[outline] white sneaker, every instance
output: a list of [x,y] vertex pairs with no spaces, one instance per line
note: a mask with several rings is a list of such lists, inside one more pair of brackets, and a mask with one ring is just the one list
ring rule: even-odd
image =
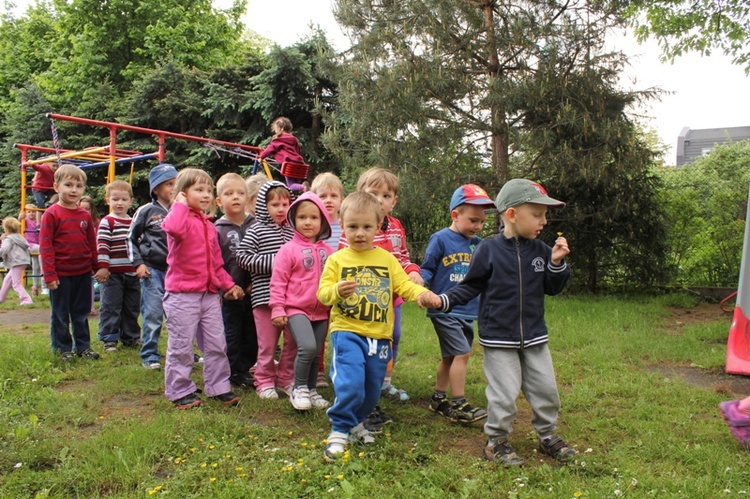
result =
[[49,295],[50,293],[49,289],[47,288],[43,288],[41,292],[42,295]]
[[275,388],[273,387],[267,387],[262,390],[258,393],[260,398],[263,399],[269,400],[273,399],[277,399],[279,398]]
[[309,394],[310,402],[313,408],[318,409],[325,409],[330,407],[330,403],[319,394],[316,389],[312,389],[314,390],[309,390]]
[[327,438],[327,444],[324,453],[324,457],[327,461],[332,462],[338,459],[342,455],[344,454],[348,436],[344,433],[335,431],[332,431]]
[[308,410],[312,407],[311,403],[311,399],[310,392],[306,386],[299,386],[293,388],[292,393],[290,397],[290,401],[293,407],[297,410]]
[[350,442],[354,443],[365,444],[371,444],[375,443],[375,439],[371,432],[364,427],[363,423],[359,423],[359,424],[351,429],[348,437]]

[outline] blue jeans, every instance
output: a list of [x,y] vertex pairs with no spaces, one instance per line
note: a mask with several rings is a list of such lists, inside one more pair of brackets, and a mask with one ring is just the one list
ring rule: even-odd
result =
[[142,362],[160,361],[160,355],[158,351],[158,344],[164,316],[163,305],[165,272],[154,268],[148,267],[151,276],[141,279],[141,295],[140,308],[142,319],[142,338],[143,344],[141,350],[141,354]]
[[[79,354],[90,347],[90,333],[88,319],[90,313],[91,291],[91,272],[76,276],[59,276],[59,285],[57,289],[50,291],[51,312],[50,323],[51,346],[54,352],[71,352],[75,349]],[[72,339],[69,328],[72,323]]]
[[100,285],[99,331],[98,336],[99,340],[105,342],[121,342],[125,345],[134,345],[140,338],[140,329],[138,323],[140,296],[140,284],[137,276],[120,273],[115,273],[110,275],[109,279]]
[[41,209],[46,208],[47,202],[51,197],[54,193],[54,191],[44,191],[32,189],[32,193],[37,207]]

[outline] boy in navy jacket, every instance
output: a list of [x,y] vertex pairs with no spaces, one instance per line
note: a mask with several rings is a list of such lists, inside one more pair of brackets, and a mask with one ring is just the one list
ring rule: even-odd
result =
[[570,276],[570,271],[563,258],[570,252],[565,238],[559,237],[552,248],[537,238],[546,224],[547,206],[560,206],[565,204],[550,197],[541,185],[525,179],[512,179],[504,185],[496,199],[496,205],[504,223],[503,231],[493,238],[485,240],[477,247],[464,280],[441,297],[444,312],[481,294],[478,317],[479,327],[479,342],[484,348],[484,370],[487,380],[488,418],[484,428],[488,439],[483,454],[486,459],[508,466],[520,465],[523,461],[515,452],[508,440],[517,411],[516,400],[522,389],[533,410],[532,423],[539,436],[539,450],[559,461],[568,461],[578,453],[555,433],[560,403],[551,356],[548,347],[548,333],[544,318],[544,294],[555,295],[562,291]]

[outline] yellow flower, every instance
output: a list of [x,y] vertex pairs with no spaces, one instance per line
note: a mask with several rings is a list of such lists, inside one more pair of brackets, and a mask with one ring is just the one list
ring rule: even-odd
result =
[[230,454],[226,454],[225,457],[226,459],[230,459],[231,457],[231,455]]
[[324,478],[327,479],[325,480],[330,479],[330,475],[324,475]]
[[293,435],[293,431],[289,431],[288,434],[288,436],[292,436]]
[[202,440],[204,439],[200,438],[197,440],[202,443],[204,441]]
[[365,454],[363,453],[365,452],[360,452],[358,455],[358,457],[363,458]]
[[199,466],[202,468],[206,468],[207,467],[207,463],[203,463]]
[[209,479],[211,483],[215,482],[216,480],[216,478],[214,477],[210,477]]
[[243,471],[243,468],[242,467],[238,467],[234,469],[237,471]]
[[148,494],[151,495],[155,494],[156,492],[157,491],[152,489],[148,491]]
[[196,452],[196,448],[192,447],[194,448],[190,448],[190,452],[192,453]]
[[338,480],[342,480],[344,477],[344,475],[343,474],[339,474],[337,477]]
[[157,492],[161,490],[162,488],[162,486],[155,486],[153,490]]
[[213,468],[217,468],[218,467],[218,463],[213,463],[212,466]]
[[304,442],[300,445],[303,447],[307,447],[309,445],[305,442]]
[[214,445],[210,445],[207,447],[211,450],[212,450],[216,447]]
[[[577,498],[581,497],[583,492],[577,491],[574,493],[574,497]],[[562,235],[561,231],[560,233],[559,231],[558,235]]]

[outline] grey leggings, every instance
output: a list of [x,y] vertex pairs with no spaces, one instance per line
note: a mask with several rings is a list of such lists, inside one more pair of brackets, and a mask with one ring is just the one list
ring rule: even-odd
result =
[[305,315],[299,314],[288,317],[288,327],[297,345],[297,354],[294,365],[294,387],[305,386],[313,390],[316,386],[321,348],[327,333],[328,320],[310,321]]

